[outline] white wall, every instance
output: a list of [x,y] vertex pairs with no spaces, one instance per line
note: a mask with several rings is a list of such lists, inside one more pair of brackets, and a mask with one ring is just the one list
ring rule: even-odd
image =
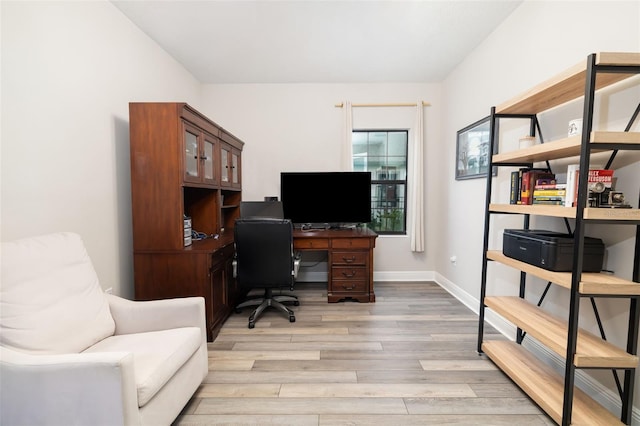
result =
[[187,101],[197,107],[200,87],[198,82],[179,64],[138,29],[110,3],[105,1],[77,2],[2,2],[2,62],[1,197],[2,241],[49,232],[72,231],[82,234],[104,288],[113,287],[114,293],[129,297],[133,295],[128,108],[130,101]]
[[[262,200],[265,195],[280,195],[279,180],[281,171],[334,171],[342,168],[342,145],[343,109],[334,107],[336,103],[348,100],[354,103],[380,103],[428,101],[433,106],[423,108],[425,127],[425,160],[426,193],[431,194],[442,190],[441,168],[442,140],[440,131],[442,106],[439,84],[288,84],[266,85],[248,85],[205,85],[203,92],[203,111],[246,142],[243,154],[243,199],[248,200]],[[376,279],[392,276],[396,279],[424,279],[428,271],[433,271],[438,242],[434,237],[439,221],[440,204],[435,196],[425,196],[426,249],[424,253],[412,253],[408,236],[382,236],[377,239],[374,262]],[[415,120],[415,109],[410,107],[379,108],[353,108],[353,128],[384,128],[410,129],[410,140]]]
[[[443,90],[443,98],[445,102],[443,135],[451,140],[443,159],[453,165],[455,158],[455,135],[457,130],[489,114],[491,107],[509,99],[586,58],[589,53],[600,51],[640,51],[640,2],[577,2],[525,1],[445,80]],[[436,260],[436,271],[443,282],[448,283],[477,310],[480,288],[485,192],[486,184],[484,180],[455,181],[453,167],[447,169],[449,186],[443,204],[450,214],[441,216],[438,238],[443,248]],[[598,98],[596,124],[602,129],[623,130],[640,98],[640,80],[636,76],[632,83],[613,88]],[[630,226],[588,226],[587,235],[603,238],[608,246],[606,267],[627,278],[631,278],[634,228]],[[628,304],[620,300],[598,300],[608,339],[624,347],[626,340],[626,311]],[[581,102],[576,102],[566,107],[558,108],[542,116],[541,123],[545,141],[565,136],[569,119],[581,116]],[[633,160],[638,160],[638,153],[626,153],[617,158],[613,166],[633,205],[637,207],[639,164],[627,166]],[[489,264],[488,291],[493,294],[517,294],[518,273],[502,265]],[[493,216],[490,249],[502,249],[501,230],[507,227],[522,227],[522,220],[503,216]],[[544,304],[559,315],[566,316],[567,292],[554,286]],[[494,184],[494,201],[508,202],[508,170],[502,168]],[[597,333],[590,304],[582,303],[581,325]],[[562,230],[562,221],[533,219],[532,227]],[[536,302],[545,283],[534,280],[529,286],[528,297]],[[517,135],[525,135],[526,127],[499,147],[501,151],[513,149],[517,143]],[[613,390],[613,381],[609,372],[595,372],[609,388]],[[640,406],[640,384],[635,384],[635,407]],[[448,262],[450,255],[457,255],[457,267]],[[551,165],[561,171],[562,161]],[[640,130],[637,122],[632,130]]]

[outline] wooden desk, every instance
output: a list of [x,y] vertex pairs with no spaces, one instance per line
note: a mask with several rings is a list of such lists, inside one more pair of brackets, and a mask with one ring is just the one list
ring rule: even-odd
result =
[[294,229],[294,249],[302,251],[328,251],[328,302],[336,302],[346,299],[352,299],[361,302],[375,302],[375,297],[373,281],[373,251],[377,234],[369,229],[365,228],[357,228],[353,229],[305,230]]

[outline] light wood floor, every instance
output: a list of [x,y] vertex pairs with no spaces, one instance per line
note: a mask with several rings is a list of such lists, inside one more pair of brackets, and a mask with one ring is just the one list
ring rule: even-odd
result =
[[[300,306],[294,307],[296,322],[290,324],[286,317],[272,309],[258,320],[254,329],[247,329],[249,309],[228,318],[215,341],[209,344],[209,375],[174,424],[179,425],[391,425],[457,424],[464,425],[549,425],[554,424],[530,399],[487,359],[476,352],[477,316],[436,284],[424,283],[375,283],[376,303],[343,302],[327,304],[325,284],[297,283],[295,293],[300,298]],[[489,327],[488,333],[498,333]]]

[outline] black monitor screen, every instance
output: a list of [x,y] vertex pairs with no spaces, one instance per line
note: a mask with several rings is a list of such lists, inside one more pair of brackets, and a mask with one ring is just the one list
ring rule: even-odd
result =
[[332,225],[366,223],[371,222],[371,172],[281,172],[281,198],[285,218],[291,219],[294,224],[328,224]]

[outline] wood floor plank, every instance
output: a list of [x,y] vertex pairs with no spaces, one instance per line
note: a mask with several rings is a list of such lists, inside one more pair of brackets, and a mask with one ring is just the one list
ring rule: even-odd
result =
[[[332,341],[319,341],[298,343],[262,342],[255,343],[245,342],[235,344],[231,352],[255,352],[255,351],[274,354],[275,353],[285,354],[290,353],[294,354],[299,353],[314,353],[318,356],[312,359],[319,359],[319,351],[327,349],[363,351],[382,351],[383,348],[381,342],[362,342]],[[295,359],[310,359],[301,357]],[[260,359],[268,359],[264,357]]]
[[318,426],[360,426],[383,425],[420,426],[429,425],[459,425],[476,426],[480,425],[489,426],[548,426],[555,423],[549,423],[543,415],[469,415],[452,414],[448,415],[335,415],[320,415]]
[[403,398],[350,398],[203,398],[193,414],[235,414],[239,413],[254,414],[316,414],[408,414]]
[[344,398],[349,397],[364,397],[371,398],[390,397],[394,398],[445,397],[475,397],[476,395],[467,384],[375,384],[358,383],[354,384],[283,384],[280,393],[279,397],[313,397],[317,398],[336,397]]
[[459,370],[469,371],[486,370],[497,370],[497,367],[490,361],[486,359],[481,359],[479,360],[420,360],[420,363],[424,370],[442,370],[446,371]]
[[179,424],[182,426],[197,426],[210,425],[208,426],[222,425],[227,426],[231,425],[254,426],[318,426],[318,415],[298,415],[294,414],[284,415],[217,415],[184,415],[179,418]]
[[209,358],[208,365],[209,371],[241,371],[245,370],[247,371],[252,369],[254,363],[254,359],[242,360],[222,360],[214,358]]
[[453,413],[466,415],[489,414],[512,414],[516,415],[523,414],[539,414],[540,410],[528,397],[519,397],[517,398],[409,398],[405,399],[407,409],[410,414],[449,414]]
[[518,389],[505,374],[498,370],[490,371],[414,371],[410,370],[398,371],[370,371],[364,370],[357,372],[358,383],[387,383],[391,384],[396,383],[455,383],[478,384],[510,384],[514,390]]
[[383,360],[408,359],[413,360],[431,360],[429,359],[439,360],[443,359],[450,360],[465,360],[476,361],[479,357],[477,353],[454,351],[391,351],[387,350],[377,351],[357,351],[325,350],[320,353],[321,359],[326,360]]
[[281,389],[281,384],[235,384],[217,384],[205,384],[200,386],[195,396],[202,398],[225,397],[278,397]]
[[[304,350],[291,348],[291,350],[275,350],[278,346],[285,345],[289,345],[286,343],[262,343],[254,346],[239,344],[234,345],[234,350],[225,350],[211,351],[209,354],[209,360],[320,360],[320,351],[315,349]],[[248,350],[252,348],[255,350]]]
[[245,426],[318,426],[318,415],[313,414],[305,415],[294,414],[272,415],[261,415],[257,414],[251,415],[243,415],[239,414],[225,415],[216,414],[214,415],[188,415],[180,417],[180,426],[224,425]]
[[358,381],[357,375],[355,371],[326,371],[322,370],[304,371],[297,371],[285,374],[279,371],[213,371],[209,372],[203,383],[354,383]]

